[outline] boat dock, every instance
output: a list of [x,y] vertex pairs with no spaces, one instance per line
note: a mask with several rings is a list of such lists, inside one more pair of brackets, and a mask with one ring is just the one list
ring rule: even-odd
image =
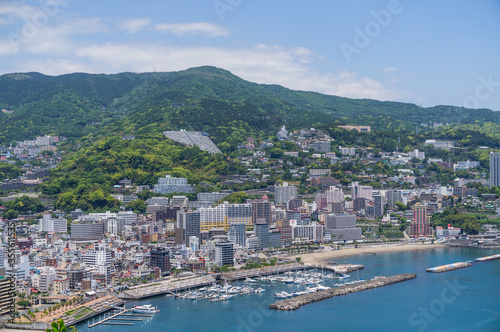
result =
[[268,308],[278,310],[296,310],[303,305],[330,298],[334,296],[339,296],[361,291],[380,287],[416,278],[416,274],[410,273],[406,274],[402,274],[388,277],[378,278],[374,280],[358,283],[354,285],[348,285],[326,290],[299,296],[270,304]]
[[249,278],[280,274],[291,271],[297,271],[311,268],[311,266],[307,266],[302,264],[296,263],[292,263],[290,264],[286,264],[253,269],[235,271],[222,274],[221,279],[230,281],[234,281]]
[[221,279],[231,281],[242,280],[242,279],[274,275],[303,270],[314,269],[333,272],[338,274],[350,272],[363,269],[364,265],[354,264],[320,265],[291,263],[289,264],[279,265],[253,269],[235,271],[222,274]]
[[107,318],[105,314],[103,319],[97,322],[93,321],[91,325],[89,320],[88,324],[88,328],[92,328],[101,324],[104,325],[120,325],[124,326],[125,325],[130,326],[134,324],[134,322],[143,320],[135,317],[150,317],[153,315],[145,314],[130,314],[131,309],[123,309],[116,313],[115,313],[108,317]]
[[487,257],[476,258],[475,261],[480,262],[484,262],[492,260],[500,259],[500,254],[495,254],[497,255],[485,256]]
[[436,267],[428,268],[427,267],[426,272],[439,273],[446,272],[458,269],[465,268],[472,266],[472,262],[456,262],[458,263],[449,264]]

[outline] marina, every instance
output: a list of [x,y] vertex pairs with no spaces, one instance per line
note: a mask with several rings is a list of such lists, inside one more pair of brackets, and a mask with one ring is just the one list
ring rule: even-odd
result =
[[231,285],[226,279],[223,285],[214,283],[209,287],[205,287],[175,295],[176,298],[192,300],[208,300],[209,302],[226,301],[238,295],[257,294],[262,294],[268,289],[279,285],[280,284],[295,287],[288,291],[274,292],[274,297],[283,299],[313,293],[320,291],[328,290],[334,287],[340,287],[364,282],[365,280],[359,279],[359,272],[356,278],[351,279],[351,275],[343,274],[337,275],[329,271],[319,270],[310,270],[288,271],[282,274],[270,275],[252,278],[248,277],[237,285]]

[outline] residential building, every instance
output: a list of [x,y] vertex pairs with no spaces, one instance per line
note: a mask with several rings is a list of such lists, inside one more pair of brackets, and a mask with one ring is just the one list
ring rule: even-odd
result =
[[160,269],[161,273],[162,276],[166,276],[170,274],[170,268],[171,270],[170,261],[170,252],[167,248],[161,247],[156,247],[151,249],[150,254],[150,268],[157,267]]
[[217,242],[219,243],[215,243],[215,262],[216,266],[220,267],[225,266],[233,266],[234,264],[234,252],[233,243],[227,242]]
[[186,178],[175,178],[170,175],[166,175],[165,178],[158,178],[158,184],[154,185],[154,189],[153,189],[155,193],[163,194],[176,193],[194,193],[194,187],[188,184]]
[[288,202],[289,200],[297,197],[297,187],[295,186],[289,186],[287,182],[284,182],[282,186],[275,186],[275,203],[278,204],[284,204]]
[[252,222],[253,224],[264,222],[271,225],[272,221],[271,202],[268,201],[266,196],[266,199],[256,200],[249,201],[252,207]]
[[229,242],[233,243],[235,247],[239,247],[241,248],[245,247],[246,243],[246,227],[245,223],[234,223],[230,225],[230,226],[228,234],[228,238]]
[[61,218],[53,219],[51,214],[44,214],[40,220],[39,218],[39,231],[41,232],[45,232],[66,233],[67,231],[67,219]]

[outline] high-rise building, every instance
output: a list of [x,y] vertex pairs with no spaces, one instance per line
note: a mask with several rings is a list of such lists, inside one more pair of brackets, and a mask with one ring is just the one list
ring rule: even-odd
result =
[[327,207],[327,198],[326,194],[317,193],[315,196],[315,201],[317,209],[317,210],[321,210]]
[[411,228],[411,232],[412,236],[430,236],[431,232],[430,221],[427,215],[426,205],[419,203],[415,203],[413,211],[413,222]]
[[359,182],[352,182],[351,187],[351,196],[354,201],[355,198],[362,197],[366,199],[371,200],[372,200],[372,187],[370,186],[364,186],[359,184]]
[[187,242],[190,236],[195,236],[201,239],[200,218],[200,211],[188,212],[179,209],[177,219],[177,227],[183,230],[182,232],[183,236],[182,241]]
[[390,209],[394,208],[395,206],[395,202],[399,201],[400,202],[402,203],[402,198],[401,191],[390,190],[386,192],[387,204]]
[[259,238],[260,248],[264,248],[269,246],[269,226],[267,223],[263,222],[261,223],[256,223],[254,226],[254,235]]
[[208,231],[213,228],[223,228],[226,232],[232,223],[243,223],[249,226],[252,226],[252,204],[247,203],[243,204],[229,204],[227,201],[214,207],[203,207],[198,209],[200,216],[200,223],[201,231]]
[[216,265],[220,267],[225,266],[233,266],[234,264],[234,252],[233,243],[227,242],[218,242],[220,243],[215,243],[215,261]]
[[255,224],[258,222],[264,222],[268,224],[272,224],[272,220],[271,203],[266,199],[262,199],[260,200],[256,200],[250,201],[250,202],[252,206],[252,223]]
[[297,187],[295,186],[289,186],[287,182],[284,182],[282,186],[275,186],[275,203],[278,204],[284,204],[288,202],[289,200],[297,197]]
[[11,280],[10,278],[6,277],[4,268],[0,268],[0,315],[4,315],[9,314],[12,303],[11,301],[15,294],[15,287],[12,287]]
[[230,225],[230,226],[228,234],[228,238],[229,242],[233,243],[236,247],[245,247],[246,243],[246,225],[243,223],[234,223]]
[[168,249],[163,247],[156,247],[151,249],[150,254],[150,267],[158,267],[161,271],[161,276],[165,276],[169,275],[170,271],[170,253]]
[[111,257],[111,252],[106,244],[102,243],[96,243],[94,249],[88,250],[82,255],[82,260],[86,266],[90,267],[95,268],[97,272],[106,276],[105,281],[108,286],[111,282],[111,275],[113,271]]
[[353,211],[356,212],[361,211],[359,210],[364,210],[366,207],[366,199],[363,197],[358,197],[353,200]]
[[490,187],[495,186],[500,187],[500,153],[496,153],[492,152],[490,154]]
[[56,272],[54,267],[51,267],[45,266],[40,268],[39,290],[43,292],[48,292],[49,290],[54,288],[51,285],[53,286],[54,281],[56,278]]
[[103,238],[104,234],[104,224],[101,222],[88,222],[84,223],[72,223],[71,228],[71,240],[98,240]]
[[325,192],[327,198],[327,202],[329,203],[336,202],[343,202],[345,198],[344,194],[341,188],[339,188],[335,186],[330,186],[330,189]]
[[381,195],[375,195],[374,197],[373,195],[374,201],[374,216],[376,217],[380,217],[383,215],[384,209],[384,204],[383,196]]

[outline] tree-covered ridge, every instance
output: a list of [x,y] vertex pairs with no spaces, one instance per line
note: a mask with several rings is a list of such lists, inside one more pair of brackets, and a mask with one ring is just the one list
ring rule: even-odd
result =
[[362,99],[352,99],[311,92],[295,91],[280,86],[258,84],[246,81],[222,69],[206,66],[177,72],[161,73],[124,73],[111,75],[78,73],[58,76],[48,76],[37,73],[19,73],[0,76],[0,108],[14,112],[0,113],[0,143],[32,138],[37,135],[49,134],[78,137],[97,132],[104,126],[107,132],[112,125],[125,130],[112,131],[133,133],[160,128],[164,130],[181,128],[207,131],[217,139],[224,140],[233,128],[247,132],[258,131],[268,134],[278,126],[305,127],[336,121],[343,124],[359,124],[370,125],[375,129],[412,130],[416,124],[439,123],[473,123],[474,121],[500,123],[497,113],[489,110],[474,110],[449,106],[423,108],[413,104]]
[[241,171],[238,165],[227,160],[221,155],[211,155],[195,147],[190,148],[175,144],[160,134],[152,134],[148,136],[132,140],[125,140],[120,137],[115,136],[94,142],[90,147],[83,148],[65,158],[51,174],[52,180],[46,182],[41,185],[42,192],[47,195],[59,195],[55,203],[57,208],[67,211],[80,207],[86,210],[112,209],[118,207],[119,203],[110,195],[114,186],[122,179],[130,179],[137,185],[153,185],[157,183],[157,179],[169,174],[175,177],[186,177],[191,184],[197,184],[203,181],[209,181],[216,182],[220,175],[229,174]]

